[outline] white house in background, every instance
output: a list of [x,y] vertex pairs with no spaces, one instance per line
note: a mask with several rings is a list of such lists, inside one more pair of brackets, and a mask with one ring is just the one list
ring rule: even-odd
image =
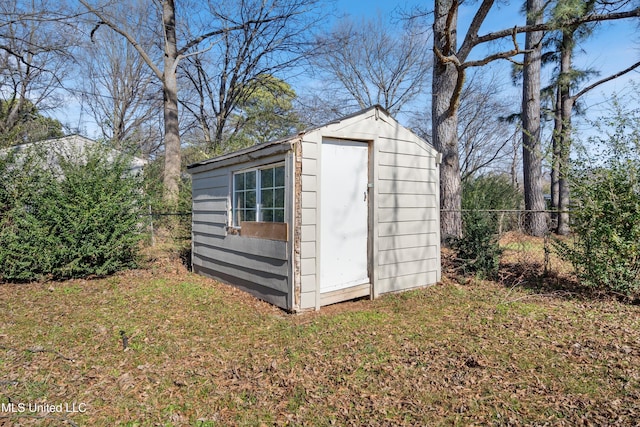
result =
[[299,312],[350,299],[368,296],[374,298],[382,294],[435,284],[441,278],[439,203],[439,154],[432,146],[401,125],[378,105],[286,139],[258,145],[187,166],[193,180],[192,266],[196,272],[231,284],[289,311]]
[[[58,138],[44,140],[31,143],[27,143],[10,147],[2,151],[4,154],[10,151],[21,152],[25,152],[29,150],[40,150],[46,154],[47,158],[46,162],[49,167],[57,167],[59,156],[73,157],[82,158],[83,154],[86,150],[96,146],[101,143],[89,138],[76,134]],[[145,159],[138,157],[132,157],[131,162],[131,173],[141,173],[147,161]],[[116,157],[120,152],[114,149],[107,150],[108,156]]]

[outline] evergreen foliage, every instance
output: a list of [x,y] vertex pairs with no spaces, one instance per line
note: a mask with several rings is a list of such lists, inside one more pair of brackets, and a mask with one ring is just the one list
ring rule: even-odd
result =
[[83,153],[56,153],[54,163],[50,154],[34,148],[21,152],[11,151],[0,158],[0,280],[27,281],[47,278],[60,279],[110,274],[136,265],[137,252],[144,227],[144,217],[140,216],[145,206],[141,177],[130,172],[131,157],[103,148],[89,148]]
[[500,215],[493,210],[515,209],[520,205],[522,196],[511,184],[508,177],[501,175],[485,175],[472,180],[467,180],[463,182],[462,206],[463,210],[463,236],[459,238],[453,238],[450,243],[456,254],[464,274],[473,273],[483,277],[492,278],[497,274],[500,257],[502,251],[498,244]]
[[239,103],[237,111],[230,117],[229,121],[233,132],[229,135],[224,145],[225,151],[231,151],[289,136],[304,128],[294,108],[294,100],[298,97],[289,84],[271,75],[259,75],[254,82],[246,87],[243,94],[244,100]]
[[575,162],[571,174],[573,201],[572,218],[573,242],[557,241],[555,245],[560,255],[572,263],[581,282],[590,287],[631,297],[640,293],[640,110],[626,111],[616,99],[614,103],[614,116],[595,124],[600,136],[592,138],[590,142],[598,156],[583,151]]
[[0,100],[0,147],[4,147],[43,140],[53,138],[63,137],[63,126],[59,121],[42,115],[34,105],[26,99],[21,101],[13,97],[12,101]]

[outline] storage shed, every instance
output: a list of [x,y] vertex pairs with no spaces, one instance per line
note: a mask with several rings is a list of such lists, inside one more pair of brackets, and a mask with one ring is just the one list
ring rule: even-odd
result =
[[294,312],[320,308],[325,305],[365,296],[371,297],[433,284],[440,280],[439,153],[425,141],[401,125],[378,105],[283,140],[261,144],[187,166],[193,185],[192,265],[195,272],[229,283],[282,308]]

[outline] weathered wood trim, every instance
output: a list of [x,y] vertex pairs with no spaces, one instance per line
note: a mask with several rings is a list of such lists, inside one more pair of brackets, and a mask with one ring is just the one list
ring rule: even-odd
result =
[[360,285],[354,286],[348,288],[322,293],[320,296],[320,302],[321,306],[324,306],[336,303],[354,299],[364,297],[370,295],[371,283],[365,283]]
[[301,162],[299,161],[301,146],[301,142],[299,141],[293,145],[293,150],[287,154],[286,160],[287,182],[288,183],[286,195],[286,218],[291,230],[289,234],[289,272],[291,288],[288,297],[288,305],[292,311],[299,311],[300,307],[300,259],[301,255],[300,234],[301,217],[300,212],[301,208],[300,204],[301,180]]
[[288,233],[288,223],[266,222],[240,221],[240,235],[244,237],[248,237],[266,239],[284,241],[288,241],[289,238]]
[[[316,221],[319,223],[314,226],[315,232],[314,240],[316,247],[316,255],[314,259],[315,292],[315,311],[319,310],[321,306],[321,256],[321,243],[320,239],[322,226],[321,221]],[[315,176],[318,177],[322,170],[322,146],[323,136],[316,133],[317,139],[313,141],[316,147],[316,164]],[[317,178],[316,180],[315,203],[315,208],[317,213],[317,217],[321,217],[321,202],[322,188],[321,179]]]

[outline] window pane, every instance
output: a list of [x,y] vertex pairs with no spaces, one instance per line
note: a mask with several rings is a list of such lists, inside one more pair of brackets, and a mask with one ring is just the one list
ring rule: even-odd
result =
[[262,210],[262,221],[267,222],[273,222],[273,210],[269,209],[264,209],[266,210]]
[[235,195],[235,209],[242,209],[244,206],[244,193],[242,192],[236,192]]
[[265,169],[260,171],[261,175],[261,184],[262,188],[268,188],[273,187],[273,175],[274,173],[273,168],[268,168],[270,169]]
[[282,188],[285,184],[284,171],[284,166],[280,166],[275,168],[275,186],[282,186]]
[[236,191],[243,190],[244,188],[244,173],[234,174],[235,185],[235,189]]
[[274,207],[279,208],[284,208],[284,188],[278,188],[274,190],[275,195],[274,206]]
[[273,221],[276,222],[285,222],[284,217],[284,209],[275,209],[273,215]]
[[256,191],[254,190],[249,190],[251,191],[246,191],[245,198],[245,207],[255,209],[256,207]]
[[263,189],[261,193],[261,202],[263,207],[266,208],[270,208],[274,207],[273,202],[273,190],[269,188],[270,189]]
[[245,184],[245,188],[248,190],[255,189],[256,187],[256,171],[246,172]]

